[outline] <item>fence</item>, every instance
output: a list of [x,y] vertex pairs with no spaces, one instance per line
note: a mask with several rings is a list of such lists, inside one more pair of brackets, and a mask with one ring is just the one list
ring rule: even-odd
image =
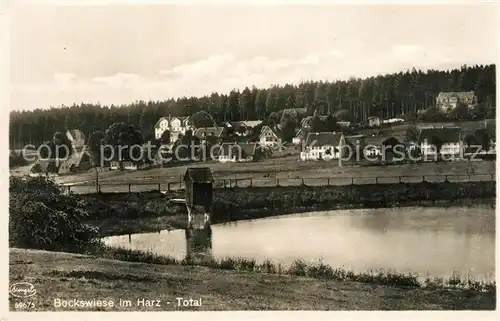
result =
[[[482,174],[462,175],[451,174],[441,175],[432,174],[428,175],[377,176],[341,177],[336,177],[318,178],[314,177],[294,178],[237,178],[217,179],[214,183],[214,188],[236,188],[286,186],[332,186],[353,185],[376,184],[413,183],[427,182],[431,183],[454,182],[468,182],[495,181],[495,173],[486,173]],[[85,194],[98,192],[109,193],[118,193],[152,191],[171,191],[184,189],[184,182],[180,181],[174,182],[133,182],[125,183],[121,182],[109,183],[93,184],[86,184],[64,185],[67,189],[67,193],[72,192],[76,194]]]

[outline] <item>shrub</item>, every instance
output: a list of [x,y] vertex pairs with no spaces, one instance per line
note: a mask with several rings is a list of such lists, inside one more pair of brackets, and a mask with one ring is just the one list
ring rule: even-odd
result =
[[82,251],[98,243],[97,236],[97,229],[83,223],[89,214],[84,210],[84,202],[71,195],[63,195],[55,183],[45,178],[10,178],[9,211],[9,246],[15,247],[30,248],[49,250]]
[[306,262],[300,259],[296,260],[291,264],[291,265],[288,271],[288,274],[292,275],[301,276],[306,276],[308,267]]

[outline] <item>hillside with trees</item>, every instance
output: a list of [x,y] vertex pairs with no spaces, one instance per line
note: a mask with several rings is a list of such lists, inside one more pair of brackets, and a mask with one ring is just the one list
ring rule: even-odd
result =
[[[94,133],[104,133],[112,124],[119,123],[131,124],[140,130],[145,140],[153,138],[153,127],[160,116],[189,116],[201,111],[209,113],[219,124],[225,121],[268,119],[277,123],[281,117],[281,110],[288,108],[306,108],[308,116],[319,110],[321,115],[335,115],[336,119],[363,122],[370,116],[415,118],[419,110],[426,110],[421,117],[422,121],[442,117],[434,108],[437,95],[442,91],[475,91],[479,104],[477,109],[471,113],[463,113],[460,107],[450,120],[495,118],[496,95],[495,65],[476,65],[445,71],[431,70],[423,71],[414,69],[403,72],[372,77],[364,79],[352,79],[332,82],[316,81],[304,82],[298,85],[274,85],[268,88],[246,88],[241,91],[235,89],[227,93],[214,93],[201,97],[185,97],[160,101],[139,101],[123,106],[92,104],[85,103],[26,111],[12,111],[10,115],[9,141],[12,148],[19,148],[27,144],[38,145],[53,138],[54,133],[76,128],[81,130],[89,138]],[[298,124],[298,119],[286,120],[292,124]]]

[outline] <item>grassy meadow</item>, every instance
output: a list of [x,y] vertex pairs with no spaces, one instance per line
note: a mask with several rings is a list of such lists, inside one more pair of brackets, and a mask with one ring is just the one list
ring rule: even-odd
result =
[[[91,309],[54,308],[54,298],[88,300],[97,299],[114,301],[117,306],[120,299],[130,300],[134,303],[129,307],[95,308],[91,310],[114,311],[155,311],[272,310],[448,310],[494,310],[496,306],[496,293],[494,285],[486,286],[481,289],[466,289],[459,286],[444,287],[431,284],[421,285],[414,282],[412,276],[392,274],[350,274],[342,270],[334,270],[319,263],[310,265],[299,262],[281,271],[272,262],[256,265],[249,261],[229,259],[216,262],[218,266],[196,266],[153,258],[151,263],[129,262],[134,253],[130,253],[128,262],[86,255],[19,249],[10,249],[9,272],[10,284],[23,281],[33,283],[37,295],[21,301],[30,303],[31,308],[16,308],[17,298],[10,296],[9,309],[17,311],[51,311],[74,310],[83,311]],[[177,297],[201,299],[201,307],[184,307],[177,304]],[[147,307],[137,306],[136,301],[142,298],[160,300],[160,306]]]

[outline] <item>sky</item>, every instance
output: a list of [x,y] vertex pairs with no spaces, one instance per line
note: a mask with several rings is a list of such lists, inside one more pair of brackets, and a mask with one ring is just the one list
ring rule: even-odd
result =
[[482,64],[497,63],[499,55],[499,4],[475,5],[393,5],[267,6],[156,6],[146,5],[126,6],[12,6],[10,14],[10,56],[11,110],[27,110],[85,102],[120,105],[139,100],[160,100],[182,96],[201,96],[215,91],[227,93],[233,88],[242,89],[246,86],[267,87],[272,84],[297,83],[308,80],[331,80],[363,77],[415,68],[451,69],[466,64]]

